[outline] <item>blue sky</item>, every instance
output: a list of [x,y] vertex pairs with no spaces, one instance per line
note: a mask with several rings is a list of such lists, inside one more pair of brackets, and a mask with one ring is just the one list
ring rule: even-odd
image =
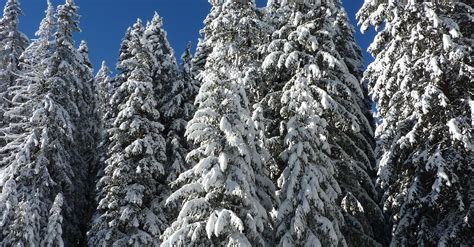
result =
[[[207,0],[76,0],[76,4],[80,7],[81,25],[82,32],[76,35],[77,44],[81,39],[88,42],[91,60],[95,68],[99,67],[102,60],[106,61],[110,67],[114,67],[118,54],[118,49],[126,28],[134,23],[138,17],[145,21],[151,19],[155,10],[164,18],[164,27],[168,33],[168,38],[178,58],[189,41],[197,43],[198,33],[202,26],[202,22],[208,13],[210,8]],[[38,27],[40,21],[43,17],[46,6],[46,0],[20,0],[24,14],[20,20],[20,29],[31,38]],[[364,0],[343,0],[344,5],[354,26],[355,24],[355,14]],[[361,34],[357,28],[356,38],[363,50],[366,50],[373,37],[373,33]],[[51,0],[54,5],[62,4],[65,0]],[[266,0],[257,0],[257,5],[262,6],[266,5]],[[371,59],[369,54],[364,53],[365,61],[370,63]],[[6,1],[2,0],[0,4],[4,5]]]

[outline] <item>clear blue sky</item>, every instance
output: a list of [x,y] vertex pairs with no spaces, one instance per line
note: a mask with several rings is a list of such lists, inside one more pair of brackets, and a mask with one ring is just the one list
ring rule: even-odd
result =
[[[81,39],[88,42],[91,60],[95,68],[99,67],[102,60],[106,61],[110,67],[114,67],[118,54],[119,45],[127,27],[133,24],[138,17],[145,21],[151,19],[156,10],[164,19],[164,27],[168,33],[168,38],[178,58],[189,41],[197,43],[198,33],[202,27],[202,23],[209,11],[210,7],[207,0],[76,0],[76,4],[80,7],[81,25],[82,32],[76,35],[77,44]],[[43,17],[46,6],[46,0],[20,0],[24,14],[20,20],[20,29],[31,38],[38,27],[40,21]],[[355,14],[364,0],[343,0],[344,5],[355,27]],[[374,36],[372,32],[362,36],[357,28],[356,38],[364,52]],[[51,0],[54,5],[62,4],[65,0]],[[266,5],[266,0],[257,0],[257,5],[262,6]],[[373,59],[368,54],[364,53],[366,63]],[[6,0],[1,0],[1,5],[5,4]]]

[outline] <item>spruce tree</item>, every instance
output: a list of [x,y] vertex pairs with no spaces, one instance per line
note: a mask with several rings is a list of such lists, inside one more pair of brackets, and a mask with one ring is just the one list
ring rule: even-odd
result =
[[66,146],[72,157],[69,160],[74,175],[73,186],[63,193],[65,200],[65,224],[63,229],[67,238],[72,238],[65,241],[85,241],[83,234],[87,225],[90,203],[92,179],[89,173],[96,164],[95,148],[96,118],[94,114],[95,101],[93,83],[93,78],[86,48],[84,41],[77,50],[74,46],[73,33],[80,31],[78,9],[73,0],[66,0],[65,4],[58,6],[56,14],[57,26],[55,34],[54,47],[50,67],[48,67],[50,84],[57,84],[59,89],[52,89],[58,92],[58,100],[68,113],[75,129],[68,137],[77,147]]
[[162,111],[167,123],[166,129],[167,149],[167,156],[168,160],[167,165],[167,181],[171,182],[177,179],[178,175],[188,169],[189,167],[186,161],[186,155],[190,150],[190,146],[185,137],[185,130],[188,122],[193,116],[195,112],[194,100],[198,92],[198,82],[194,79],[191,62],[192,58],[191,49],[191,44],[189,43],[185,51],[181,57],[182,62],[179,73],[174,80],[166,85],[163,91],[167,93],[164,97],[163,103],[161,107]]
[[81,116],[84,126],[89,125],[90,116],[83,107],[91,102],[86,96],[91,90],[85,90],[85,74],[81,73],[81,56],[74,46],[72,36],[74,31],[78,31],[77,8],[72,0],[67,0],[65,4],[59,5],[53,19],[53,7],[49,4],[46,17],[42,22],[37,34],[38,38],[23,53],[20,65],[22,72],[13,89],[11,106],[5,114],[9,117],[11,124],[2,130],[13,139],[4,147],[11,152],[7,163],[10,168],[9,180],[15,180],[17,185],[16,192],[19,198],[18,205],[14,212],[14,220],[5,227],[7,234],[2,236],[7,245],[37,245],[47,238],[51,238],[48,234],[48,222],[52,221],[49,213],[56,195],[60,194],[64,195],[64,203],[61,212],[62,216],[55,214],[52,218],[65,217],[60,227],[64,234],[60,236],[55,233],[54,242],[63,242],[67,245],[80,244],[83,240],[82,232],[86,222],[87,204],[86,177],[89,166],[83,156],[85,148],[93,149],[79,136],[87,136],[79,125]]
[[12,139],[0,151],[2,155],[1,164],[8,168],[8,172],[5,176],[6,181],[2,191],[0,205],[2,222],[1,223],[0,242],[6,246],[21,245],[34,245],[40,243],[44,228],[47,222],[48,211],[51,201],[49,197],[52,188],[57,186],[48,170],[48,158],[46,154],[48,139],[47,129],[45,125],[47,117],[45,107],[54,112],[53,105],[46,105],[50,97],[47,98],[48,88],[43,71],[48,67],[47,60],[50,56],[50,43],[52,39],[54,16],[54,9],[49,2],[46,16],[40,24],[40,29],[36,34],[38,38],[26,49],[21,57],[20,67],[24,76],[17,79],[16,86],[12,88],[12,106],[7,109],[5,116],[10,120],[10,125],[5,127],[0,130]]
[[[22,13],[20,8],[20,4],[18,0],[8,0],[5,5],[2,18],[0,20],[0,129],[8,124],[8,118],[3,115],[5,110],[10,106],[9,101],[11,98],[10,94],[10,89],[14,84],[17,77],[19,61],[20,56],[28,44],[28,38],[18,30],[19,17]],[[0,130],[0,149],[8,141],[2,132]]]
[[163,125],[159,123],[160,113],[157,109],[156,85],[153,81],[152,76],[153,57],[149,51],[144,36],[144,29],[139,19],[130,32],[130,37],[127,47],[130,57],[121,62],[121,67],[126,68],[130,75],[125,82],[118,87],[113,97],[113,101],[119,111],[114,121],[110,134],[109,157],[106,163],[105,174],[100,183],[103,184],[101,194],[103,195],[98,206],[98,215],[89,233],[89,245],[96,246],[107,246],[111,245],[128,246],[159,246],[159,237],[165,225],[164,218],[158,198],[163,189],[165,153],[165,140],[162,135]]
[[222,6],[222,0],[213,0],[215,1],[210,0],[212,8],[210,12],[203,22],[204,27],[199,33],[199,37],[196,49],[195,55],[191,61],[192,67],[193,77],[200,82],[202,78],[200,74],[205,68],[206,62],[209,55],[213,51],[213,46],[208,39],[206,35],[207,31],[205,29],[211,26],[215,18],[220,14]]
[[163,27],[163,21],[156,11],[151,21],[147,23],[144,33],[144,38],[146,41],[148,50],[151,55],[152,62],[150,70],[151,70],[151,76],[153,81],[156,86],[156,92],[159,97],[166,95],[164,91],[165,87],[172,83],[176,78],[178,73],[176,60],[174,56],[174,52],[167,39],[167,34]]
[[46,235],[44,239],[41,243],[41,246],[48,247],[63,247],[64,243],[62,237],[62,227],[63,221],[62,210],[64,199],[63,195],[61,193],[56,196],[53,204],[50,211],[50,215],[48,220],[47,231]]
[[[245,52],[253,44],[246,42],[247,27],[253,23],[248,18],[250,13],[255,11],[255,1],[244,1],[226,0],[220,8],[213,7],[209,16],[216,16],[206,29],[206,38],[215,45],[208,57],[202,79],[202,86],[196,100],[197,110],[186,131],[187,138],[197,147],[188,154],[188,161],[195,165],[180,175],[173,185],[179,188],[167,200],[167,205],[174,209],[178,209],[179,214],[172,224],[162,236],[164,240],[163,246],[227,245],[250,246],[263,246],[270,243],[266,231],[272,230],[268,211],[264,206],[258,182],[264,175],[264,163],[256,147],[255,140],[255,128],[253,123],[243,75],[249,68],[245,68],[249,58]],[[218,15],[212,11],[219,11]]]
[[[272,26],[274,31],[269,40],[261,49],[265,56],[262,65],[265,81],[262,86],[265,96],[261,101],[266,128],[267,144],[272,156],[277,160],[278,167],[274,175],[278,187],[281,204],[276,215],[277,243],[284,244],[299,245],[307,241],[319,242],[323,245],[335,245],[348,243],[355,245],[379,245],[384,236],[384,217],[377,203],[378,196],[372,181],[374,174],[373,133],[371,124],[367,118],[368,108],[365,94],[359,81],[361,61],[360,50],[354,42],[353,33],[340,1],[269,1],[264,19]],[[325,176],[309,179],[309,186],[328,188],[324,184],[329,183],[332,187],[333,192],[323,191],[319,193],[330,193],[319,199],[312,198],[309,202],[311,209],[299,210],[305,205],[304,196],[298,197],[298,193],[305,193],[302,176],[315,176],[314,169],[320,169]],[[315,152],[319,154],[310,159],[294,160],[291,152]],[[328,226],[314,224],[315,214],[328,220]],[[316,130],[310,130],[311,136],[305,132],[317,118]],[[309,95],[297,100],[295,91]],[[309,112],[315,116],[299,116],[298,112]],[[302,142],[300,151],[295,146]]]
[[474,208],[473,191],[474,163],[472,123],[473,72],[472,1],[379,1],[367,0],[358,13],[359,23],[364,31],[371,26],[381,29],[369,49],[375,60],[368,68],[364,77],[368,82],[371,95],[377,106],[382,122],[377,128],[378,185],[383,191],[383,204],[393,223],[391,246],[468,246],[474,244],[473,231],[473,212]]
[[103,61],[100,68],[95,77],[96,84],[98,92],[98,111],[101,118],[101,136],[105,136],[100,139],[105,139],[106,134],[106,130],[111,127],[111,120],[113,119],[112,115],[111,115],[113,111],[112,106],[110,101],[117,87],[118,86],[114,83],[114,79],[111,76],[111,72],[105,61]]

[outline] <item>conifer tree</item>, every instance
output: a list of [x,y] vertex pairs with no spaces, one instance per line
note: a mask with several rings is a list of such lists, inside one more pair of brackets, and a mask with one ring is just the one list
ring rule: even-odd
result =
[[[277,226],[277,243],[282,244],[299,245],[307,241],[319,242],[323,245],[334,245],[348,243],[356,245],[378,245],[383,239],[384,217],[376,202],[378,196],[372,181],[374,161],[372,147],[372,126],[366,117],[368,109],[362,87],[359,81],[361,60],[360,51],[354,42],[352,31],[339,1],[269,1],[265,19],[274,29],[269,41],[261,49],[265,56],[262,65],[265,81],[262,86],[265,96],[261,102],[266,125],[267,144],[272,155],[277,161],[278,169],[274,175],[278,186],[281,204],[276,217]],[[333,192],[321,198],[309,200],[312,210],[298,211],[304,205],[304,201],[294,201],[307,185],[300,184],[299,176],[313,176],[318,173],[307,172],[319,168],[325,176],[310,179],[309,186],[320,186],[326,189],[325,183],[331,184]],[[309,152],[319,153],[310,160],[295,161],[291,152]],[[314,224],[313,213],[328,220],[328,231]],[[311,137],[296,133],[305,133],[314,119],[318,120],[316,131]],[[305,95],[304,104],[294,96],[295,91]],[[309,112],[316,116],[299,116],[298,112]],[[293,146],[299,142],[303,143],[300,151]],[[286,221],[294,217],[294,222]]]
[[66,146],[71,156],[68,161],[74,178],[72,187],[67,187],[63,194],[65,198],[65,224],[63,229],[67,238],[72,238],[65,241],[84,241],[83,234],[87,225],[90,203],[90,187],[92,183],[89,172],[95,165],[95,133],[96,119],[94,112],[93,78],[86,48],[84,41],[78,50],[74,46],[73,33],[80,31],[78,9],[73,0],[66,0],[65,4],[58,6],[56,14],[57,22],[53,51],[48,78],[51,84],[56,86],[52,90],[58,93],[57,100],[68,113],[74,129],[67,137],[78,147]]
[[[100,68],[95,77],[98,93],[98,111],[101,118],[101,123],[102,135],[106,136],[106,130],[111,127],[112,114],[113,110],[110,100],[115,92],[117,86],[114,82],[114,80],[111,76],[111,72],[105,61],[103,61]],[[105,138],[100,139],[106,139]]]
[[[202,86],[196,100],[197,110],[186,131],[187,138],[197,146],[186,158],[195,166],[180,175],[173,184],[179,188],[167,200],[167,206],[178,209],[179,215],[163,235],[163,246],[225,245],[248,246],[264,246],[270,242],[265,231],[272,230],[268,211],[263,205],[258,181],[262,181],[264,176],[264,165],[255,145],[255,130],[245,89],[245,83],[242,75],[249,69],[245,67],[250,58],[245,52],[253,44],[246,42],[246,28],[253,23],[248,18],[250,13],[255,11],[255,1],[242,1],[228,0],[223,2],[222,9],[213,7],[210,16],[216,16],[206,29],[206,38],[215,45],[208,58],[202,79]],[[219,11],[218,15],[212,11]]]
[[191,61],[193,77],[200,82],[201,80],[200,76],[201,72],[205,69],[206,62],[209,55],[212,51],[213,47],[212,45],[206,36],[206,28],[210,27],[216,17],[220,14],[222,6],[222,0],[212,0],[208,2],[210,2],[212,7],[211,11],[203,22],[204,27],[199,33],[199,37],[197,45],[195,54]]
[[165,95],[164,89],[170,84],[172,84],[176,78],[178,73],[176,60],[174,56],[174,52],[167,39],[167,34],[163,27],[163,22],[161,17],[155,12],[152,20],[147,23],[144,34],[144,38],[147,43],[147,47],[151,56],[152,62],[151,73],[152,79],[156,87],[156,94],[161,97]]
[[109,157],[106,162],[105,175],[101,180],[103,197],[99,202],[98,215],[89,233],[89,244],[93,246],[107,246],[111,245],[126,246],[159,246],[159,237],[165,225],[160,203],[157,199],[163,189],[165,153],[165,140],[162,135],[163,125],[159,123],[160,113],[157,108],[156,86],[153,81],[151,72],[154,62],[144,38],[144,29],[140,20],[133,26],[127,46],[130,57],[121,62],[121,67],[126,68],[130,75],[125,82],[118,87],[113,97],[119,111],[115,119],[110,134]]
[[[82,157],[81,151],[90,146],[79,138],[76,130],[83,130],[78,126],[80,115],[88,124],[90,115],[84,114],[88,112],[79,106],[85,106],[89,101],[85,98],[84,81],[80,72],[80,54],[73,46],[72,33],[78,30],[77,8],[72,0],[67,0],[65,4],[59,6],[53,20],[53,7],[49,4],[46,17],[42,22],[37,34],[38,38],[23,53],[20,66],[22,70],[21,76],[16,82],[13,93],[12,105],[5,114],[11,119],[10,127],[4,129],[7,135],[14,137],[5,147],[11,152],[7,163],[10,167],[9,180],[15,180],[17,185],[16,192],[18,196],[18,208],[14,209],[14,220],[5,227],[7,234],[2,236],[7,245],[37,245],[49,238],[48,231],[48,221],[52,222],[49,213],[56,196],[61,193],[64,197],[62,216],[64,220],[60,227],[64,234],[54,236],[56,243],[63,242],[67,245],[81,244],[86,215],[86,184],[85,179],[89,166]],[[59,219],[56,213],[54,218]]]
[[377,129],[378,186],[383,190],[383,204],[393,223],[391,246],[468,246],[474,243],[473,234],[473,167],[472,96],[474,91],[472,83],[473,73],[472,27],[473,11],[471,1],[380,1],[366,0],[358,14],[359,23],[364,31],[371,26],[381,29],[369,49],[375,60],[368,68],[364,77],[369,83],[370,92],[377,106],[382,122]]
[[48,221],[47,231],[43,241],[42,240],[41,246],[48,247],[63,247],[64,243],[62,237],[62,226],[63,222],[62,209],[64,201],[62,194],[58,194],[55,199],[50,211],[50,215]]
[[12,137],[6,146],[0,149],[2,155],[0,163],[8,168],[8,172],[5,176],[6,181],[1,192],[0,208],[2,221],[0,227],[0,243],[10,246],[17,245],[32,245],[40,243],[41,239],[42,229],[46,224],[48,215],[46,210],[50,207],[50,199],[48,195],[52,186],[55,186],[47,169],[47,158],[45,154],[45,148],[47,140],[47,130],[42,131],[39,116],[46,101],[47,86],[42,72],[46,69],[46,60],[49,56],[50,42],[52,38],[52,29],[54,10],[49,2],[48,9],[37,33],[38,38],[26,49],[21,57],[20,66],[24,75],[16,81],[16,86],[12,88],[12,106],[7,109],[5,115],[10,121],[10,126],[4,127],[1,131]]
[[191,43],[189,43],[185,51],[181,57],[182,62],[179,73],[173,82],[166,85],[163,91],[168,93],[164,97],[163,104],[161,108],[167,123],[166,129],[167,149],[167,156],[168,160],[167,165],[167,180],[171,182],[177,179],[178,175],[189,168],[186,159],[186,155],[190,150],[190,146],[185,137],[185,131],[187,123],[193,116],[195,112],[194,100],[198,92],[198,82],[194,79],[191,62],[192,58],[191,49]]
[[[3,115],[5,110],[10,106],[8,102],[11,97],[9,94],[10,90],[17,78],[19,61],[20,56],[28,44],[28,38],[18,30],[19,17],[22,13],[20,8],[20,4],[18,0],[8,0],[5,5],[3,12],[3,16],[0,20],[0,129],[8,124],[8,118]],[[5,140],[4,134],[0,130],[0,149],[9,140]]]

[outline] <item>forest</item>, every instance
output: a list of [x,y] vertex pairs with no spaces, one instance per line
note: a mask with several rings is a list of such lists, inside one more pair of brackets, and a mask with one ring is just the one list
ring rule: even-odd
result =
[[[358,27],[351,26],[341,0],[268,0],[266,7],[257,7],[254,0],[208,0],[212,7],[200,32],[195,53],[190,44],[180,58],[176,57],[163,26],[163,18],[157,13],[149,21],[138,20],[127,29],[121,42],[117,64],[112,69],[104,62],[96,74],[93,70],[86,41],[76,42],[74,36],[80,29],[79,9],[74,0],[66,0],[55,7],[50,1],[34,37],[28,37],[18,29],[22,11],[19,0],[6,0],[0,24],[0,247],[124,246],[241,246],[322,247],[367,246],[474,246],[474,3],[470,0],[366,0],[357,14]],[[378,30],[368,50],[375,60],[364,67],[361,49],[354,37],[355,28]]]

